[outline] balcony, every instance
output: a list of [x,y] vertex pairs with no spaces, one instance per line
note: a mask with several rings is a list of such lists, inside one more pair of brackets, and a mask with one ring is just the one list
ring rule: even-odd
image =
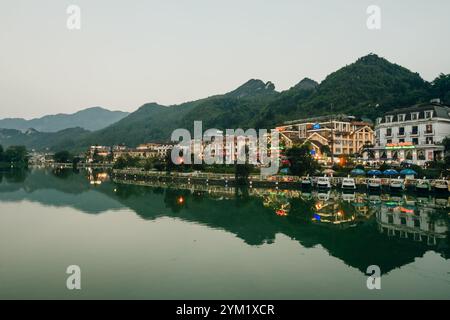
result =
[[425,130],[424,133],[424,135],[434,135],[435,133],[435,131],[433,130]]

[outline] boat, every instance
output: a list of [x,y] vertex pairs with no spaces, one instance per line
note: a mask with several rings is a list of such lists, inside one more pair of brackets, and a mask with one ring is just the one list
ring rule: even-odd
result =
[[389,183],[389,187],[391,191],[402,191],[405,189],[404,180],[399,178],[395,179],[391,179]]
[[356,197],[356,195],[353,191],[353,193],[349,193],[343,192],[342,195],[342,200],[347,202],[351,202],[355,201]]
[[319,191],[317,194],[317,200],[322,201],[329,201],[331,196],[331,191]]
[[367,181],[367,188],[371,190],[381,190],[382,186],[381,179],[379,178],[375,178],[369,178]]
[[431,185],[429,181],[424,178],[425,179],[418,180],[415,186],[415,190],[419,192],[427,192],[431,190]]
[[448,192],[449,190],[449,185],[448,180],[440,179],[441,180],[436,180],[433,185],[433,189],[434,191],[439,193]]
[[355,190],[356,188],[356,186],[355,179],[347,177],[348,178],[343,178],[341,186],[342,189],[347,190]]
[[301,184],[302,188],[308,188],[312,187],[312,181],[310,177],[308,176],[303,178],[302,177]]
[[330,179],[329,177],[319,177],[317,180],[317,187],[320,189],[329,189],[331,188],[331,184]]

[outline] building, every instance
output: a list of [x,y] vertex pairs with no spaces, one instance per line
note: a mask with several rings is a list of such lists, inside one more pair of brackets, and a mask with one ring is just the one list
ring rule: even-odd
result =
[[331,116],[325,116],[286,122],[283,126],[276,127],[276,130],[280,132],[280,138],[288,149],[294,145],[301,145],[307,143],[311,144],[313,154],[319,159],[323,157],[325,153],[332,154],[336,157],[343,155],[353,155],[361,152],[365,146],[373,145],[374,139],[374,132],[369,121],[364,121],[353,116],[341,115],[335,115]]
[[113,149],[114,160],[122,156],[128,155],[132,157],[143,159],[158,158],[162,159],[166,157],[167,153],[173,148],[173,144],[161,143],[146,143],[140,145],[136,148],[129,148],[123,145],[119,146],[114,146]]
[[415,164],[422,165],[428,161],[442,160],[444,156],[444,147],[440,144],[444,138],[450,136],[450,108],[441,104],[438,101],[430,103],[424,104],[408,108],[395,110],[387,113],[382,117],[378,118],[376,122],[375,133],[376,139],[372,154],[375,160],[385,162],[400,162],[407,161]]
[[106,159],[111,153],[111,148],[107,146],[100,146],[96,145],[90,147],[86,158],[87,158],[87,162],[94,162],[99,160],[97,159]]

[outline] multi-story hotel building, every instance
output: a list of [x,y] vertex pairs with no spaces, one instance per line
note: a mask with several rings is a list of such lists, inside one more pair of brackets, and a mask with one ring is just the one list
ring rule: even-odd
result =
[[446,137],[450,137],[450,108],[437,102],[433,102],[408,108],[396,110],[387,113],[382,117],[378,118],[376,122],[375,133],[376,138],[373,155],[376,161],[397,162],[408,161],[422,166],[427,161],[441,160],[444,156],[444,147],[438,144]]
[[374,141],[374,133],[370,122],[362,120],[352,116],[342,115],[333,115],[286,122],[283,126],[276,127],[276,130],[280,132],[281,138],[288,148],[294,145],[300,145],[307,142],[311,145],[317,157],[322,157],[323,146],[327,146],[330,152],[336,157],[343,155],[353,155],[362,151],[365,146],[372,145]]

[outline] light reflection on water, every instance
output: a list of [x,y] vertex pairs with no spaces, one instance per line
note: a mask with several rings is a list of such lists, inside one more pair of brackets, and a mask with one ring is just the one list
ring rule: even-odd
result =
[[[0,297],[74,297],[63,289],[56,289],[58,282],[42,270],[51,270],[76,257],[84,262],[84,268],[91,270],[90,286],[75,297],[92,298],[355,298],[450,298],[449,227],[449,200],[448,196],[369,194],[362,192],[344,193],[334,190],[325,192],[293,190],[237,189],[212,186],[170,185],[139,186],[113,183],[106,174],[99,172],[85,172],[33,170],[26,172],[0,174],[1,256],[6,258],[0,266],[0,279],[10,290],[0,289]],[[365,287],[366,269],[371,264],[380,265],[385,285],[381,292],[371,292]],[[43,271],[49,284],[40,295],[34,284],[27,288],[25,278],[42,276]],[[147,281],[139,282],[129,272],[145,273]],[[114,265],[108,271],[100,270],[107,262]],[[47,258],[42,261],[37,258],[37,253]],[[56,278],[64,282],[65,273]],[[102,214],[94,220],[92,214]],[[25,268],[24,261],[33,264]],[[36,228],[41,222],[46,227]],[[120,285],[113,284],[118,277]]]

